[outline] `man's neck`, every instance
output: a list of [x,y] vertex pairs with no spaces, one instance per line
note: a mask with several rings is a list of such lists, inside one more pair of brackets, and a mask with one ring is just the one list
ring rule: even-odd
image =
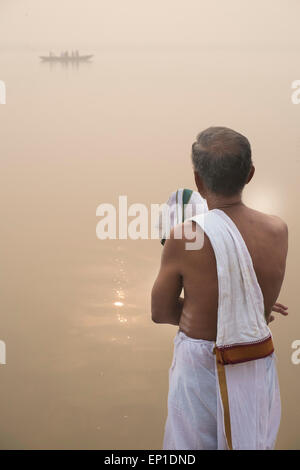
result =
[[206,198],[207,203],[209,210],[216,209],[225,209],[234,206],[244,205],[242,201],[242,195],[240,194],[229,197],[213,194],[209,194]]

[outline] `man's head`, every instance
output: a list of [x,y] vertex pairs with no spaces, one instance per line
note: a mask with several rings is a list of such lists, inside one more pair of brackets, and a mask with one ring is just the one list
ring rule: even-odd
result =
[[211,127],[198,134],[197,139],[192,146],[192,158],[196,180],[199,192],[204,194],[208,191],[221,196],[230,197],[240,193],[246,183],[250,181],[254,173],[254,169],[251,157],[251,149],[250,144],[247,138],[241,134],[231,129],[224,127]]

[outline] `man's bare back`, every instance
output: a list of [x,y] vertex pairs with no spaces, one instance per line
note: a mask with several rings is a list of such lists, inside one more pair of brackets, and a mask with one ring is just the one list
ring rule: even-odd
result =
[[[170,248],[175,251],[174,256],[177,257],[182,278],[182,286],[184,290],[184,297],[182,313],[179,320],[179,328],[189,337],[211,340],[216,340],[217,324],[218,294],[218,285],[215,256],[213,249],[207,236],[205,235],[203,248],[199,250],[184,250],[185,243],[192,240],[183,239],[179,240],[169,240]],[[284,277],[288,242],[287,226],[280,218],[258,212],[242,204],[222,209],[234,222],[242,235],[251,256],[255,272],[264,297],[265,311],[268,318],[279,294]],[[186,224],[193,224],[193,230],[201,230],[195,222],[186,222]]]

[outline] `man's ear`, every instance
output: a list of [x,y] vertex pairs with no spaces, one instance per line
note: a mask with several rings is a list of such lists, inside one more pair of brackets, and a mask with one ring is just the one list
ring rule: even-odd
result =
[[246,183],[247,185],[250,182],[253,177],[255,172],[255,168],[253,164],[252,166],[249,173]]
[[196,186],[198,190],[198,191],[203,198],[204,196],[204,187],[202,179],[196,171],[194,171],[194,177]]

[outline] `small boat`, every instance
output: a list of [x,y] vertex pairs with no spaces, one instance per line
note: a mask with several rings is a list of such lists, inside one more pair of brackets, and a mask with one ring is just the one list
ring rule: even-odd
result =
[[54,55],[51,55],[47,56],[40,56],[41,61],[54,62],[81,62],[88,61],[94,56],[92,55],[64,55],[58,56]]

